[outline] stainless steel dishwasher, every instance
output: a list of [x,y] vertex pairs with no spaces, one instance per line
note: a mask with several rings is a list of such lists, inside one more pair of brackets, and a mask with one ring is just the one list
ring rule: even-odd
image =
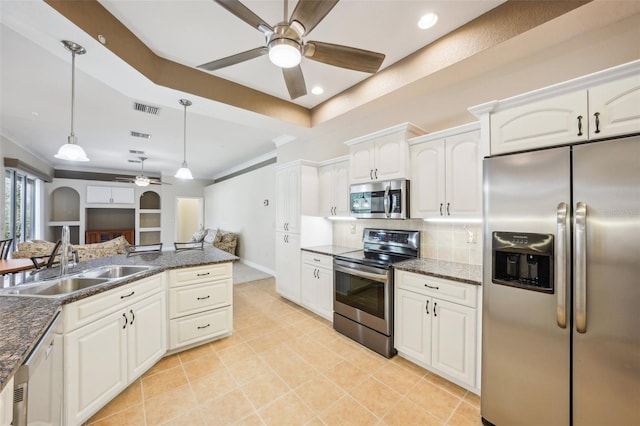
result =
[[42,337],[14,376],[13,426],[38,425],[62,425],[63,362],[63,326],[62,315],[58,313]]

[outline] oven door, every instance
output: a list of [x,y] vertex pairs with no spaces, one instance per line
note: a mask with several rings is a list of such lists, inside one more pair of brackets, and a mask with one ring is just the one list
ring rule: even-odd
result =
[[388,336],[391,335],[392,328],[391,320],[392,314],[391,309],[393,305],[391,283],[391,269],[383,269],[340,260],[334,260],[334,312]]

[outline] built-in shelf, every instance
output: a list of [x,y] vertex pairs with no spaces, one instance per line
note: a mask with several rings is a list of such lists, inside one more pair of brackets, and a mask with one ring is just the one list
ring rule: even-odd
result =
[[161,203],[159,194],[153,191],[147,191],[140,195],[138,213],[138,244],[157,244],[161,242]]

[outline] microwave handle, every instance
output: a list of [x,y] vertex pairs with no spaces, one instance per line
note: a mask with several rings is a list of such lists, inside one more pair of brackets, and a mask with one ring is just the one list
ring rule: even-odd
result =
[[384,212],[386,217],[389,218],[390,216],[391,207],[390,205],[391,201],[390,192],[390,185],[385,186],[385,191],[383,200]]

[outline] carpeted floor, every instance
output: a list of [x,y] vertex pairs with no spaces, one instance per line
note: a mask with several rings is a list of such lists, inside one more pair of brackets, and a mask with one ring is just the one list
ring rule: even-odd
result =
[[251,267],[240,262],[233,262],[233,284],[239,284],[263,279],[272,277],[272,276],[264,272],[257,269]]

